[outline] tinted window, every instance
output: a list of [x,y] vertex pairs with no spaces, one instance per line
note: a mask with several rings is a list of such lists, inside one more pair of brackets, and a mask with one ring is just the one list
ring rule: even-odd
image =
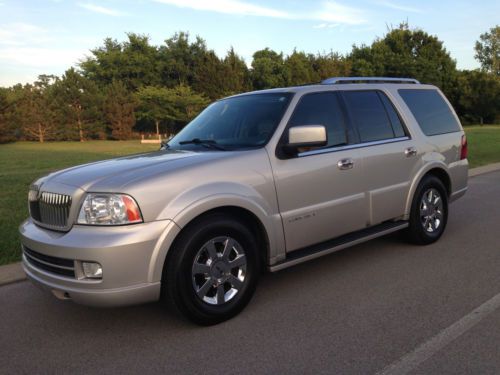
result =
[[391,101],[387,97],[384,93],[378,92],[380,98],[384,104],[386,110],[391,122],[395,137],[402,137],[406,136],[401,120],[394,107]]
[[178,133],[168,144],[172,149],[184,149],[211,150],[200,144],[182,144],[182,142],[189,141],[197,138],[201,140],[210,140],[228,149],[242,149],[250,147],[258,147],[264,145],[273,134],[283,115],[292,96],[290,93],[271,93],[267,94],[252,94],[223,99],[212,104],[208,107]]
[[399,93],[417,121],[425,135],[433,135],[459,131],[460,127],[456,119],[450,109],[448,105],[439,93],[435,90],[400,89]]
[[395,137],[388,115],[384,106],[376,91],[345,91],[343,94],[350,114],[354,122],[357,126],[361,142],[367,142],[387,139]]
[[327,147],[338,145],[347,144],[347,139],[344,118],[338,99],[337,94],[329,92],[325,93],[317,93],[304,95],[297,106],[289,122],[290,126],[313,125],[325,125],[328,136],[328,143]]

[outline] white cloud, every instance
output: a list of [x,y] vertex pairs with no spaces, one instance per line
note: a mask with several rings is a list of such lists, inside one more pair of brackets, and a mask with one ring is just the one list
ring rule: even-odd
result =
[[417,8],[398,4],[388,1],[377,1],[376,3],[379,5],[389,8],[406,12],[419,13],[423,13],[422,10]]
[[125,14],[117,10],[90,3],[78,3],[78,6],[85,9],[93,12],[111,16],[121,16]]
[[334,28],[340,25],[341,24],[335,23],[322,23],[313,26],[314,29],[319,29]]
[[4,48],[0,48],[0,63],[5,64],[14,64],[18,66],[33,67],[47,67],[51,68],[55,67],[68,67],[78,62],[78,59],[82,57],[82,51],[78,49],[54,48],[24,47],[8,47]]
[[340,4],[335,1],[325,1],[319,9],[309,12],[298,13],[260,6],[238,0],[153,0],[157,2],[182,8],[186,8],[203,11],[210,11],[219,13],[239,15],[278,18],[284,19],[324,21],[328,23],[358,24],[365,23],[362,10]]
[[19,22],[11,23],[0,26],[0,46],[2,45],[19,46],[31,44],[38,44],[50,41],[51,39],[46,30],[36,25]]
[[312,13],[312,18],[318,20],[329,22],[339,23],[346,24],[358,24],[365,23],[364,14],[362,10],[355,8],[343,5],[334,1],[327,1],[323,3],[323,8],[320,10]]
[[221,13],[243,15],[280,18],[291,18],[287,12],[282,11],[271,8],[260,6],[245,2],[236,0],[212,0],[208,1],[204,0],[155,0],[158,2],[183,8],[189,8],[197,10],[210,11]]

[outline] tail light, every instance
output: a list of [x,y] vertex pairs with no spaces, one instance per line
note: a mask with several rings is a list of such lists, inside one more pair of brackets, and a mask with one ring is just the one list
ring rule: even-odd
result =
[[463,136],[462,134],[461,143],[460,160],[466,159],[468,154],[468,147],[466,135],[464,134]]

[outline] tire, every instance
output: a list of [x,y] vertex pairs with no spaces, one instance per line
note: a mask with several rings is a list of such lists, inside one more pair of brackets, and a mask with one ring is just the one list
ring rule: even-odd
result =
[[200,325],[214,325],[234,317],[248,304],[255,290],[259,275],[259,268],[258,249],[255,237],[250,229],[241,222],[230,216],[222,214],[210,214],[199,219],[187,226],[180,234],[170,251],[164,268],[162,280],[162,298],[168,300],[181,315]]
[[441,180],[434,176],[430,175],[424,177],[416,189],[412,203],[410,215],[409,226],[407,230],[407,237],[410,242],[419,245],[427,245],[436,242],[442,235],[446,227],[448,215],[448,198],[446,190]]

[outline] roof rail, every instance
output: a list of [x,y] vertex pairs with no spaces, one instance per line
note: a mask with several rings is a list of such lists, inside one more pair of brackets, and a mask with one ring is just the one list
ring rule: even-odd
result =
[[404,84],[402,83],[413,84],[421,84],[418,80],[410,78],[401,78],[379,77],[332,77],[322,81],[321,84],[337,84],[360,83],[397,83]]

